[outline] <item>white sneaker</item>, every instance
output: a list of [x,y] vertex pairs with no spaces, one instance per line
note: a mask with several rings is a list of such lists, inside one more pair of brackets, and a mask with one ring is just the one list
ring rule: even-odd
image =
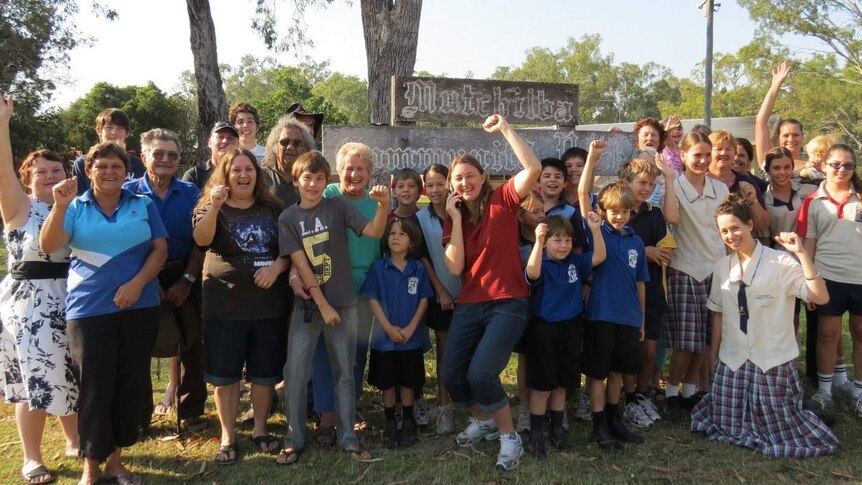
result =
[[438,415],[436,423],[436,432],[438,435],[449,434],[453,432],[453,417],[452,404],[438,407]]
[[847,380],[841,383],[833,382],[832,387],[832,393],[834,397],[840,398],[848,400],[856,400],[856,388],[852,381]]
[[823,412],[831,409],[833,400],[832,396],[822,391],[818,390],[808,401],[812,406],[816,406],[820,409],[813,409],[811,410]]
[[855,407],[856,415],[861,418],[862,418],[862,396],[855,401]]
[[529,409],[526,408],[520,405],[516,405],[514,409],[516,416],[517,420],[516,427],[516,431],[521,432],[526,432],[531,429],[530,414]]
[[424,397],[420,397],[414,401],[413,416],[414,420],[418,426],[427,426],[430,421],[428,410],[428,406],[427,401]]
[[647,416],[652,422],[654,424],[661,419],[657,406],[649,398],[642,394],[636,395],[639,397],[636,402],[640,405],[642,409]]
[[485,421],[480,421],[470,416],[467,428],[456,436],[456,442],[459,446],[466,447],[474,445],[483,440],[490,441],[499,438],[500,434],[496,423],[494,419],[489,419]]
[[630,402],[625,405],[623,416],[633,427],[643,429],[652,425],[652,421],[646,414],[641,406],[639,402]]
[[524,448],[520,436],[516,431],[505,435],[500,435],[500,450],[496,464],[497,469],[505,471],[509,471],[515,469],[519,465],[520,459],[524,453]]
[[574,418],[578,420],[587,421],[592,421],[592,414],[590,401],[590,397],[586,392],[581,391],[579,395],[577,406],[575,407]]

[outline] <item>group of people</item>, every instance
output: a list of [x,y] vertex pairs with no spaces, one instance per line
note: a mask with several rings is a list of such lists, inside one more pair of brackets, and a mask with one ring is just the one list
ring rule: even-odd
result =
[[[602,139],[541,161],[501,114],[491,116],[481,125],[489,135],[503,136],[523,168],[495,189],[478,159],[462,154],[449,164],[393,172],[390,186],[369,186],[375,167],[370,147],[347,142],[334,157],[338,181],[331,184],[331,164],[314,146],[322,118],[295,107],[276,123],[263,146],[256,144],[260,120],[254,107],[242,102],[210,131],[211,158],[178,176],[182,147],[175,133],[157,127],[142,134],[140,159],[125,152],[130,120],[120,109],[105,109],[95,121],[100,142],[69,169],[61,157],[44,149],[27,155],[15,174],[9,133],[14,101],[6,95],[0,104],[0,199],[10,270],[0,289],[0,356],[5,400],[14,404],[24,452],[23,477],[28,483],[49,483],[55,478],[42,458],[40,442],[47,414],[61,416],[68,455],[83,458],[82,485],[106,478],[123,485],[142,483],[122,462],[122,450],[139,440],[154,414],[174,410],[186,429],[202,427],[208,384],[212,386],[221,432],[214,462],[227,465],[241,459],[236,430],[243,379],[250,383],[252,446],[284,465],[297,462],[305,446],[310,405],[319,418],[313,439],[322,446],[338,446],[356,461],[372,457],[359,440],[357,404],[365,379],[382,393],[386,447],[412,446],[429,420],[424,353],[433,347],[437,359],[436,432],[454,433],[453,404],[466,406],[469,424],[454,438],[461,447],[499,438],[498,469],[514,470],[527,449],[537,458],[546,455],[546,441],[559,450],[571,449],[569,416],[592,422],[591,440],[610,454],[645,441],[638,429],[690,415],[690,430],[772,456],[820,456],[837,452],[839,442],[820,417],[828,414],[834,392],[852,398],[862,416],[862,379],[847,380],[840,319],[849,310],[855,369],[862,367],[862,283],[858,274],[862,186],[853,149],[824,137],[812,139],[803,155],[801,123],[790,118],[780,123],[775,147],[766,124],[789,68],[781,64],[756,119],[754,143],[699,126],[684,135],[679,118],[639,120],[633,157],[618,168],[618,179],[593,192],[597,168],[606,161]],[[156,341],[170,324],[179,328],[170,385],[154,408],[149,363]],[[805,305],[809,330],[808,358],[816,363],[817,392],[807,401],[796,369],[798,321]],[[518,353],[518,405],[513,408],[499,376],[514,353]],[[283,389],[288,431],[282,440],[269,433],[268,420]],[[658,388],[666,366],[666,388]]]

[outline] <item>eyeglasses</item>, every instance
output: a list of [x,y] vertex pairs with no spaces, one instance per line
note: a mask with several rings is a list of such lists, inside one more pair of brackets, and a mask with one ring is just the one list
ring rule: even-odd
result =
[[855,163],[839,163],[836,162],[832,163],[827,163],[828,167],[829,165],[833,170],[838,171],[842,168],[843,168],[847,171],[851,171],[855,169],[856,165]]
[[172,151],[167,152],[159,150],[151,152],[151,156],[154,161],[162,161],[166,155],[169,161],[173,162],[178,160],[180,156],[178,152]]
[[285,148],[292,146],[296,148],[302,148],[304,145],[304,141],[300,139],[292,139],[286,138],[284,139],[280,139],[279,142],[280,145]]

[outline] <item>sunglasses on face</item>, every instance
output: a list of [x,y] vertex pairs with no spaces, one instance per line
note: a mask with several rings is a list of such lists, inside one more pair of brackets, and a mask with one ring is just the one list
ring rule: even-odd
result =
[[304,145],[304,141],[300,139],[292,139],[286,138],[284,139],[280,139],[279,142],[280,145],[285,148],[292,146],[296,148],[302,148]]
[[856,166],[854,163],[839,163],[835,162],[833,163],[827,163],[827,165],[831,167],[833,170],[838,171],[842,168],[843,168],[848,171],[854,170]]
[[151,157],[156,161],[162,161],[166,155],[167,159],[172,162],[179,160],[179,153],[174,151],[164,152],[166,151],[156,150],[151,153]]

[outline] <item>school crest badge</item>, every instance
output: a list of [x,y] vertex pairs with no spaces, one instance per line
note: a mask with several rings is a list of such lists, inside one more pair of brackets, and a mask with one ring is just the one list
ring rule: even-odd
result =
[[418,277],[413,276],[407,279],[407,286],[408,294],[412,295],[416,295],[418,291],[418,284],[419,280]]
[[632,249],[631,248],[628,252],[628,263],[631,268],[637,268],[638,253],[636,250]]

